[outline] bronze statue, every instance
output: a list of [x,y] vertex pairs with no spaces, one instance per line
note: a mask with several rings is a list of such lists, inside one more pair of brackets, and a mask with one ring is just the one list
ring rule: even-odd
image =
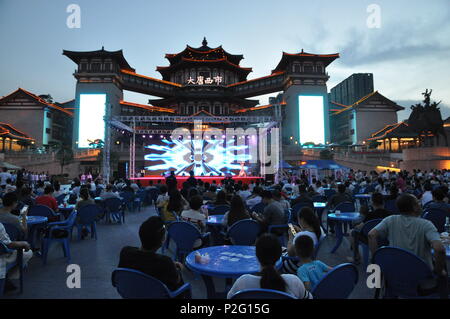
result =
[[428,93],[428,88],[422,95],[424,95],[423,105],[419,103],[410,107],[412,111],[408,120],[408,124],[412,130],[418,133],[420,137],[424,136],[423,140],[426,142],[429,135],[436,137],[437,145],[439,145],[439,135],[442,135],[444,137],[446,146],[448,146],[448,141],[444,127],[444,122],[441,115],[440,108],[437,107],[441,102],[434,102],[430,104],[430,98],[432,91],[431,89]]

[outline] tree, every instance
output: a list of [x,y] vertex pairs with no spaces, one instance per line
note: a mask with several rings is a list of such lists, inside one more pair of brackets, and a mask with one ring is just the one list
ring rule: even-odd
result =
[[54,141],[53,141],[49,143],[49,148],[55,152],[56,157],[58,160],[61,167],[61,174],[63,174],[64,165],[65,166],[72,162],[74,158],[74,154],[71,145],[65,143]]
[[329,151],[331,150],[325,149],[321,151],[320,152],[320,159],[325,160],[332,160],[334,156],[333,152]]

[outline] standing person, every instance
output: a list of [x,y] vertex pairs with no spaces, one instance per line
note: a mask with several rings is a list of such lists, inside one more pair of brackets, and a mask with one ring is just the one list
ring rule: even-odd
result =
[[194,176],[194,171],[190,171],[189,173],[190,177],[187,179],[187,183],[188,183],[190,187],[196,187],[197,185],[197,181],[195,177]]
[[168,189],[169,194],[172,190],[177,190],[177,180],[175,176],[175,172],[173,171],[171,171],[169,176],[166,179],[166,184],[168,188]]
[[256,255],[261,269],[260,273],[255,275],[247,274],[242,276],[237,279],[228,293],[227,298],[229,299],[238,291],[246,289],[269,289],[276,290],[288,293],[299,299],[312,299],[311,295],[305,288],[301,280],[296,275],[290,274],[282,274],[281,276],[274,266],[281,256],[282,249],[278,239],[274,235],[268,234],[263,234],[256,242]]

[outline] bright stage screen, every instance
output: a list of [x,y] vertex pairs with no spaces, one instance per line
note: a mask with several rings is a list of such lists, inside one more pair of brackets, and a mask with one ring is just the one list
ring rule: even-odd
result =
[[145,155],[146,165],[145,169],[152,175],[160,175],[166,173],[170,170],[175,170],[176,175],[187,176],[192,169],[195,176],[248,176],[248,168],[247,164],[251,157],[248,151],[248,145],[235,145],[235,140],[219,141],[212,140],[206,141],[201,139],[197,140],[170,140],[165,138],[158,141],[151,141],[154,143],[146,146],[150,153]]
[[80,94],[79,122],[78,131],[78,148],[88,148],[90,143],[97,139],[100,139],[104,141],[105,133],[105,126],[104,122],[106,98],[106,94]]
[[307,96],[299,95],[299,123],[300,145],[308,142],[312,142],[316,144],[325,144],[325,134],[324,111],[324,101],[323,96]]

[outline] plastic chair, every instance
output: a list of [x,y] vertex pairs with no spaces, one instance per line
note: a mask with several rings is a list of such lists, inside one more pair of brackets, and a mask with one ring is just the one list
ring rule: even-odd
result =
[[183,260],[184,256],[192,252],[194,248],[194,244],[197,239],[202,239],[202,241],[209,237],[210,233],[202,234],[198,228],[191,223],[182,221],[172,223],[168,225],[168,234],[174,241],[176,245],[176,249],[175,256],[176,260],[181,261]]
[[354,212],[356,211],[355,204],[351,202],[343,202],[341,203],[340,203],[335,207],[334,211],[340,211],[341,213],[350,212]]
[[[381,219],[374,219],[366,222],[363,226],[360,231],[363,236],[364,234],[367,238],[369,232],[377,225],[383,220]],[[368,245],[364,243],[360,243],[361,246],[363,251],[363,256],[364,266],[366,269],[368,264],[369,258],[369,249]]]
[[64,204],[63,203],[66,196],[66,194],[62,194],[60,195],[55,198],[57,202],[58,205]]
[[189,299],[191,295],[191,287],[189,283],[186,283],[175,291],[170,291],[164,283],[157,279],[144,273],[133,269],[123,268],[118,268],[113,271],[111,280],[113,287],[115,287],[122,298],[129,299],[169,299],[177,297],[183,292],[187,292],[188,296]]
[[441,233],[445,231],[445,227],[446,217],[450,217],[448,213],[443,210],[437,209],[427,209],[423,215],[423,218],[428,220],[432,222],[437,229],[438,232]]
[[156,204],[156,201],[160,193],[159,189],[155,188],[153,188],[148,191],[148,197],[150,200],[150,204],[152,204],[152,203]]
[[120,223],[125,223],[125,213],[123,203],[120,199],[116,198],[109,198],[104,201],[104,203],[106,211],[105,218],[107,221],[112,217],[118,221]]
[[320,195],[316,195],[312,197],[312,201],[315,202],[327,202],[327,200],[326,196]]
[[61,216],[61,214],[57,213],[55,213],[52,209],[47,206],[43,205],[34,205],[29,208],[28,216],[40,216],[47,217],[49,220],[53,218],[53,217],[57,217],[60,218]]
[[312,203],[308,202],[302,202],[295,204],[291,209],[291,219],[288,221],[292,223],[297,223],[298,217],[298,215],[300,211],[303,207],[309,207],[314,210],[314,207]]
[[81,238],[82,227],[90,227],[91,238],[97,239],[96,224],[96,219],[100,212],[100,208],[94,204],[90,204],[92,205],[87,205],[83,207],[78,210],[78,217],[76,223],[78,240],[82,239]]
[[[6,271],[8,271],[12,268],[16,266],[19,267],[19,275],[20,289],[20,293],[24,292],[23,291],[23,250],[18,248],[17,253],[17,258],[15,263],[6,268]],[[4,223],[3,225],[11,241],[19,241],[23,240],[24,236],[23,232],[16,227],[15,225],[7,223]],[[6,250],[4,250],[4,253],[9,253],[15,251],[10,249],[8,249],[5,245]],[[3,290],[0,286],[0,295],[2,295]],[[2,254],[0,251],[0,255]]]
[[[47,257],[50,246],[51,243],[56,242],[61,244],[64,252],[64,257],[67,257],[67,263],[70,263],[71,259],[70,248],[70,241],[77,214],[74,210],[64,222],[56,222],[48,224],[48,234],[42,238],[42,249],[41,247],[43,262],[45,266],[47,261]],[[54,230],[64,230],[68,232],[67,236],[63,238],[54,238]]]
[[244,289],[246,290],[241,290],[237,292],[230,297],[230,299],[297,299],[296,297],[288,293],[276,290],[268,289]]
[[[407,297],[417,297],[418,295],[417,288],[420,281],[432,278],[433,276],[432,271],[428,265],[420,258],[416,255],[403,249],[395,247],[387,246],[378,249],[374,254],[371,262],[380,266],[385,286],[384,298]],[[380,291],[377,289],[376,298]]]
[[385,209],[392,213],[397,213],[398,211],[398,209],[396,205],[396,200],[387,200],[384,205]]
[[217,205],[219,206],[215,206],[209,213],[211,215],[223,215],[230,210],[230,206],[226,205]]
[[259,214],[262,214],[264,211],[264,209],[266,206],[267,205],[262,202],[259,203],[250,208],[251,213],[252,212],[255,212]]
[[326,275],[322,279],[311,291],[315,299],[346,299],[351,293],[356,285],[358,281],[358,270],[356,266],[350,263],[346,263],[337,266]]
[[141,190],[137,192],[135,197],[134,200],[133,204],[136,206],[137,206],[138,211],[141,211],[143,203],[144,205],[146,200],[147,194],[148,193],[144,190]]
[[327,198],[327,200],[331,198],[332,196],[336,194],[336,190],[332,189],[326,189],[325,188],[324,193]]
[[229,229],[227,235],[231,240],[234,245],[245,245],[250,246],[254,245],[258,235],[260,231],[259,223],[251,219],[245,219],[235,222]]
[[124,206],[130,211],[134,211],[134,202],[135,194],[131,192],[127,191],[128,192],[123,192],[119,194],[123,201]]

